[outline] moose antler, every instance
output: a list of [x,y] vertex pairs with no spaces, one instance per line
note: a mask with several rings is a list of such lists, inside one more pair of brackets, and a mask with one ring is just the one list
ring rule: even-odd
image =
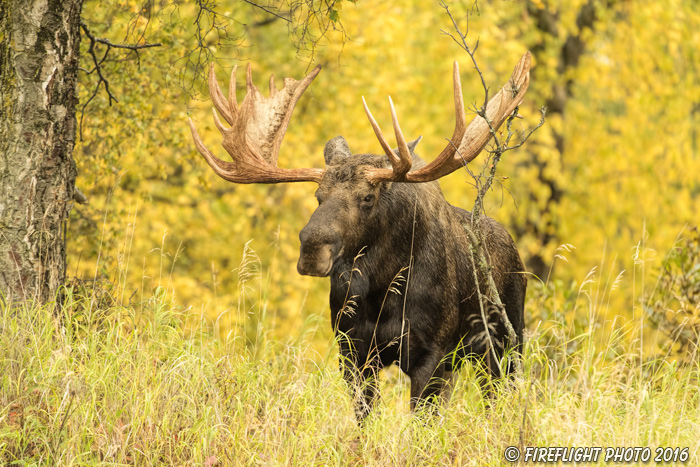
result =
[[412,163],[411,154],[400,128],[393,104],[390,98],[390,106],[394,130],[398,146],[398,156],[394,153],[368,108],[363,97],[363,104],[368,118],[381,145],[389,159],[393,168],[369,168],[366,172],[367,178],[373,183],[384,181],[411,182],[415,183],[435,180],[452,172],[474,159],[481,152],[492,136],[491,130],[497,130],[522,102],[529,83],[529,72],[531,61],[531,55],[528,51],[517,64],[510,79],[488,103],[486,111],[486,117],[491,125],[481,116],[477,114],[467,128],[466,123],[458,63],[455,60],[453,71],[455,115],[456,120],[454,133],[444,150],[429,164],[417,170],[410,171]]
[[[222,161],[211,153],[205,146],[197,132],[193,121],[188,119],[197,150],[206,160],[215,173],[226,180],[236,183],[272,183],[313,181],[318,183],[323,177],[324,170],[315,168],[283,169],[277,167],[278,152],[295,106],[302,94],[321,70],[320,64],[301,81],[285,77],[282,91],[276,88],[273,74],[270,78],[270,96],[264,97],[253,83],[250,63],[247,68],[246,85],[247,93],[239,107],[236,97],[236,67],[232,70],[227,100],[217,83],[213,62],[209,72],[209,92],[216,110],[213,109],[214,120],[223,137],[222,146],[231,155],[233,162]],[[217,109],[231,127],[225,129],[218,116]]]

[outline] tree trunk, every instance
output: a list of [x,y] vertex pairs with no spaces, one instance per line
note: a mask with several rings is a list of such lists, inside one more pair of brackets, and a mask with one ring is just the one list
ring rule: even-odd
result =
[[72,155],[76,131],[75,107],[77,102],[77,79],[80,36],[80,19],[82,0],[0,0],[0,300],[13,302],[29,300],[45,303],[54,299],[65,279],[65,261],[64,226],[72,206],[76,170]]

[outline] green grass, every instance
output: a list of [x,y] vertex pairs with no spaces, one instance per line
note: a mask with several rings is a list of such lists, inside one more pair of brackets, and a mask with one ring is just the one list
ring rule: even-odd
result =
[[329,340],[322,355],[313,351],[318,333],[303,331],[282,343],[263,334],[252,344],[234,333],[226,340],[216,337],[210,324],[199,315],[178,311],[161,290],[139,307],[125,307],[71,295],[59,318],[49,308],[3,307],[0,313],[0,464],[5,465],[410,465],[510,465],[502,455],[506,446],[650,446],[689,447],[689,465],[698,465],[700,422],[699,366],[655,359],[642,365],[635,355],[636,343],[624,344],[635,330],[619,330],[602,341],[595,327],[571,337],[564,324],[533,332],[525,348],[525,375],[502,387],[490,408],[485,408],[472,367],[462,370],[450,403],[437,415],[414,415],[408,411],[407,378],[394,369],[386,372],[381,379],[382,402],[361,429],[355,421],[350,397],[339,373],[335,342]]

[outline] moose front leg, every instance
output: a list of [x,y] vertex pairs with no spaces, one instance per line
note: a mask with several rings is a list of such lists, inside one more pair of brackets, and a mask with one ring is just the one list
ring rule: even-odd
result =
[[369,414],[373,409],[379,398],[379,389],[377,381],[377,376],[378,368],[374,367],[366,367],[361,370],[351,365],[344,363],[343,373],[354,402],[355,412],[358,422],[362,422]]
[[456,372],[452,370],[451,371],[445,370],[444,375],[445,384],[444,385],[441,394],[442,404],[446,407],[449,403],[451,399],[453,391],[455,386]]
[[[445,365],[440,354],[434,353],[433,354],[425,355],[418,364],[409,369],[411,371],[406,373],[411,377],[411,386],[410,395],[411,411],[422,405],[431,398],[437,399],[442,393],[446,384],[445,378],[449,376],[445,370]],[[433,401],[437,404],[437,400]]]
[[340,367],[354,403],[357,420],[361,423],[373,409],[379,398],[379,390],[377,378],[379,369],[379,363],[376,358],[372,359],[368,358],[366,354],[360,354],[345,341],[341,341],[340,350]]

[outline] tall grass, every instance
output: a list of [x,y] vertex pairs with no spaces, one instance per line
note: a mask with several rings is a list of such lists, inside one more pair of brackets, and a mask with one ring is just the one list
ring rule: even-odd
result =
[[163,288],[131,307],[107,299],[93,291],[69,291],[67,303],[57,317],[52,307],[2,306],[0,313],[0,465],[446,465],[512,465],[503,458],[506,446],[598,446],[689,447],[688,465],[699,465],[700,395],[698,358],[690,365],[668,360],[639,358],[640,322],[596,326],[598,310],[620,282],[620,276],[601,285],[591,274],[580,288],[560,290],[575,315],[587,317],[582,325],[567,321],[568,311],[550,307],[552,287],[531,291],[527,312],[533,318],[524,352],[524,377],[498,387],[497,396],[486,408],[473,367],[468,366],[460,373],[451,401],[436,415],[409,413],[407,379],[395,369],[384,372],[380,384],[383,400],[361,428],[356,424],[351,400],[340,375],[335,343],[328,339],[319,355],[315,320],[285,341],[271,339],[264,330],[276,318],[263,315],[267,305],[262,280],[259,286],[241,271],[257,310],[255,318],[243,309],[237,311],[251,326],[233,327],[223,335],[203,315],[178,309]]

